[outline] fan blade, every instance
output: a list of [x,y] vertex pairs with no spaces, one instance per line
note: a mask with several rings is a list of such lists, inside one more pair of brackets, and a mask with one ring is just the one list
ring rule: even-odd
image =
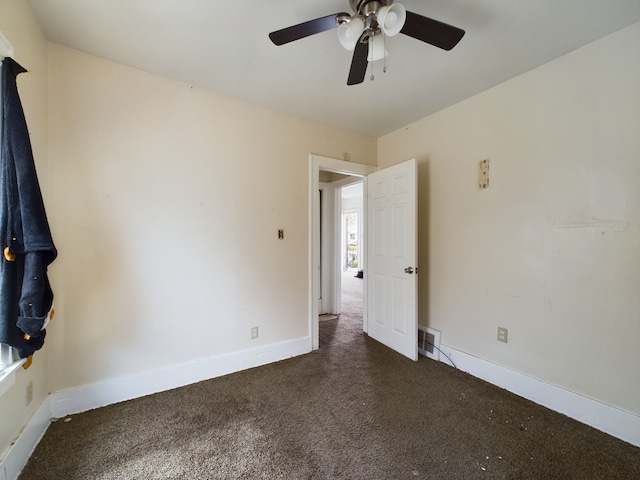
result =
[[406,20],[401,32],[402,33],[445,50],[450,50],[461,40],[465,33],[465,31],[461,29],[415,13],[406,11]]
[[369,42],[363,42],[362,40],[368,34],[364,33],[356,45],[353,56],[348,78],[347,85],[354,85],[363,83],[368,65],[368,60]]
[[274,44],[278,46],[338,27],[337,19],[344,16],[351,17],[346,13],[342,12],[312,20],[269,33],[269,37]]

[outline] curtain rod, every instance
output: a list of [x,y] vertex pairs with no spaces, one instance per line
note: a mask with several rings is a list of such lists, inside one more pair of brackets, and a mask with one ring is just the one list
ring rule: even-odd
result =
[[6,57],[13,57],[14,53],[14,49],[12,45],[0,30],[0,60],[2,60]]

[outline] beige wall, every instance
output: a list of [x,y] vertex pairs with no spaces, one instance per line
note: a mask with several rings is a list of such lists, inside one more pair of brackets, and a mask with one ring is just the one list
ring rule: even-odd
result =
[[[53,390],[57,390],[145,372],[187,362],[308,336],[308,224],[309,152],[340,158],[348,151],[354,162],[376,163],[376,139],[269,110],[52,44],[50,48],[50,141],[52,226],[60,252],[56,281],[58,327],[51,332]],[[250,327],[259,326],[259,340],[250,340]],[[276,239],[280,227],[285,230],[285,240]]]
[[[420,275],[419,298],[420,322],[441,331],[443,344],[622,409],[640,415],[640,347],[640,106],[640,24],[636,24],[559,59],[379,139],[378,160],[381,168],[415,156],[419,161],[419,262],[425,273]],[[479,161],[490,158],[490,188],[481,192],[477,186]],[[509,328],[509,344],[496,342],[496,326]]]
[[[15,50],[14,59],[30,72],[18,75],[18,87],[31,136],[31,140],[39,178],[46,205],[48,209],[47,141],[48,131],[47,102],[47,42],[36,20],[25,1],[0,0],[0,29],[12,44]],[[34,363],[28,370],[18,369],[16,377],[16,383],[9,391],[0,397],[0,458],[41,403],[48,393],[47,376],[47,347],[34,355]],[[34,399],[27,407],[25,394],[28,383],[33,382]]]

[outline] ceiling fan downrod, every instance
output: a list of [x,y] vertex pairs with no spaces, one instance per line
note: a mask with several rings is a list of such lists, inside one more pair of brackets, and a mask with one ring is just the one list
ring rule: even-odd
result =
[[361,15],[366,18],[371,15],[375,15],[381,7],[390,5],[394,1],[374,0],[350,0],[350,5],[353,11],[357,14]]

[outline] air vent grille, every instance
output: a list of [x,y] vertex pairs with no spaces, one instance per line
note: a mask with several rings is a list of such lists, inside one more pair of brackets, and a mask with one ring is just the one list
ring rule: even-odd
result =
[[439,360],[440,333],[439,331],[430,328],[419,326],[418,329],[418,352],[423,355],[435,360]]

